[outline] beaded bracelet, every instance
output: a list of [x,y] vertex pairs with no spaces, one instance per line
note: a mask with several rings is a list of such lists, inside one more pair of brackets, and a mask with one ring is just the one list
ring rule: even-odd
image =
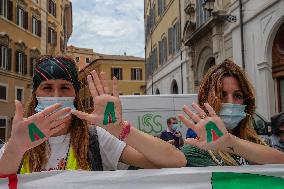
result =
[[126,139],[126,138],[130,132],[130,130],[131,124],[129,122],[125,121],[124,124],[125,126],[122,130],[118,138],[118,139],[122,141]]

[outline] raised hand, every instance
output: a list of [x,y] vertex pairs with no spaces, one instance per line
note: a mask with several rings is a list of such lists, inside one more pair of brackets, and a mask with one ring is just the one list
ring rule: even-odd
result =
[[118,127],[122,124],[122,116],[121,103],[119,97],[117,80],[114,76],[113,81],[113,96],[109,94],[110,91],[107,85],[106,79],[106,75],[103,71],[99,77],[96,71],[94,70],[87,76],[88,86],[89,84],[89,89],[93,98],[94,109],[92,113],[89,114],[84,112],[78,111],[72,111],[72,113],[81,119],[85,120],[91,125],[96,125],[101,127],[107,130],[115,136],[119,135],[121,128]]
[[55,104],[47,108],[43,111],[26,118],[23,117],[23,109],[22,105],[19,101],[15,101],[16,109],[14,118],[12,124],[12,129],[10,141],[19,152],[24,153],[28,150],[35,147],[39,145],[48,139],[52,135],[56,133],[61,130],[64,125],[63,123],[67,121],[71,118],[71,115],[65,116],[72,111],[70,108],[66,108],[58,110],[61,106],[60,104]]
[[197,115],[193,112],[186,106],[183,107],[183,111],[197,124],[194,124],[188,119],[183,115],[178,115],[180,119],[187,127],[192,129],[196,132],[198,137],[195,139],[189,138],[191,139],[185,139],[184,143],[196,146],[202,149],[207,150],[219,150],[223,151],[234,152],[234,149],[230,145],[230,135],[227,130],[222,120],[216,114],[213,108],[207,103],[204,104],[209,114],[209,116],[205,113],[203,109],[200,108],[197,104],[193,103],[192,107],[199,113]]

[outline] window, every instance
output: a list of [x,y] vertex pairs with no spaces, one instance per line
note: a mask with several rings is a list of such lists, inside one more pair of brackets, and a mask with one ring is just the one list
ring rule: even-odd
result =
[[13,10],[13,1],[11,0],[0,0],[0,15],[1,15],[10,20],[12,20]]
[[41,36],[41,22],[37,19],[34,17],[32,17],[32,33],[38,36]]
[[172,26],[174,27],[169,28],[168,31],[168,37],[169,51],[169,55],[174,54],[180,49],[180,41],[179,26],[179,22],[177,22]]
[[84,62],[89,63],[90,63],[90,61],[89,57],[86,57],[86,61]]
[[159,16],[162,15],[165,9],[165,0],[158,0],[158,14]]
[[11,52],[12,52],[11,48],[8,48],[5,46],[0,45],[0,69],[9,70],[10,72],[11,68],[11,59],[12,55]]
[[0,55],[1,55],[0,59],[1,57],[0,64],[0,68],[5,69],[9,68],[8,67],[8,50],[5,46],[1,46],[0,51],[1,49]]
[[55,32],[55,30],[49,27],[48,30],[48,43],[49,43],[56,46],[57,44],[57,32]]
[[142,69],[140,68],[132,68],[131,71],[131,80],[142,80]]
[[209,14],[207,10],[206,12],[203,8],[203,6],[202,6],[205,0],[197,0],[196,3],[196,26],[198,27],[200,26],[208,20],[209,16]]
[[18,5],[17,10],[17,25],[23,28],[28,29],[28,12],[25,11],[20,7]]
[[157,62],[158,58],[157,49],[156,46],[153,51],[152,58],[152,67],[153,71],[157,69],[158,65],[158,60]]
[[0,100],[5,101],[9,100],[6,98],[8,98],[8,94],[7,85],[3,84],[0,83]]
[[8,124],[7,122],[7,118],[2,116],[0,118],[0,147],[1,149],[1,145],[4,140],[5,142],[5,136],[6,128]]
[[75,58],[77,63],[80,61],[80,57],[77,57]]
[[0,117],[0,128],[6,128],[7,124],[7,119],[3,117]]
[[140,95],[140,93],[133,93],[133,95]]
[[56,4],[53,0],[49,0],[49,9],[48,9],[50,14],[52,14],[55,18],[56,16]]
[[115,77],[119,80],[122,80],[123,79],[122,74],[122,68],[111,68],[111,80],[114,76]]
[[24,98],[23,93],[24,89],[22,88],[20,88],[16,87],[16,100],[21,101],[19,102],[23,102],[24,99],[22,98]]
[[30,76],[33,76],[34,70],[36,63],[36,61],[37,59],[33,57],[31,58],[30,59]]
[[27,73],[27,57],[23,52],[17,51],[16,51],[16,73],[22,74],[26,75]]
[[165,37],[160,41],[159,42],[159,63],[160,65],[164,64],[167,60],[167,38]]

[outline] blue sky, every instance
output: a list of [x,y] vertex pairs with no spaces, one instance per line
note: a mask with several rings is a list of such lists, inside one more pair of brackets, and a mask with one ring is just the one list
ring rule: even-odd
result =
[[73,32],[71,37],[69,40],[68,45],[72,45],[84,48],[92,48],[96,52],[100,53],[122,55],[126,51],[127,55],[142,57],[144,57],[144,0],[72,0],[73,8]]

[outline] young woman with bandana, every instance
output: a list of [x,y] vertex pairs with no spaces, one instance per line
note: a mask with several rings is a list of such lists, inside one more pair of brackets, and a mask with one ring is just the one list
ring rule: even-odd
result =
[[252,123],[253,114],[255,113],[255,95],[252,86],[244,73],[239,66],[229,60],[225,60],[224,62],[211,68],[207,73],[201,83],[198,95],[198,105],[193,102],[192,106],[197,113],[195,113],[186,106],[182,110],[197,124],[195,125],[183,115],[178,116],[184,124],[195,131],[198,137],[195,139],[187,139],[183,142],[187,145],[182,150],[187,158],[187,166],[203,166],[228,165],[263,164],[284,163],[284,153],[267,146],[257,134],[253,128]]
[[113,96],[109,95],[111,91],[107,86],[106,77],[105,73],[101,73],[99,77],[95,70],[87,77],[89,88],[93,98],[94,105],[94,109],[92,113],[84,113],[79,94],[80,84],[78,80],[78,72],[74,62],[70,59],[62,57],[56,57],[48,56],[40,60],[37,64],[35,68],[33,80],[33,92],[25,117],[23,114],[23,109],[21,103],[16,100],[16,110],[12,125],[11,137],[0,152],[0,175],[36,172],[52,170],[114,170],[118,168],[118,162],[122,162],[129,165],[146,168],[175,167],[180,167],[185,166],[186,160],[183,154],[171,145],[159,139],[146,134],[132,127],[130,123],[123,121],[119,97],[117,80],[113,78]]

